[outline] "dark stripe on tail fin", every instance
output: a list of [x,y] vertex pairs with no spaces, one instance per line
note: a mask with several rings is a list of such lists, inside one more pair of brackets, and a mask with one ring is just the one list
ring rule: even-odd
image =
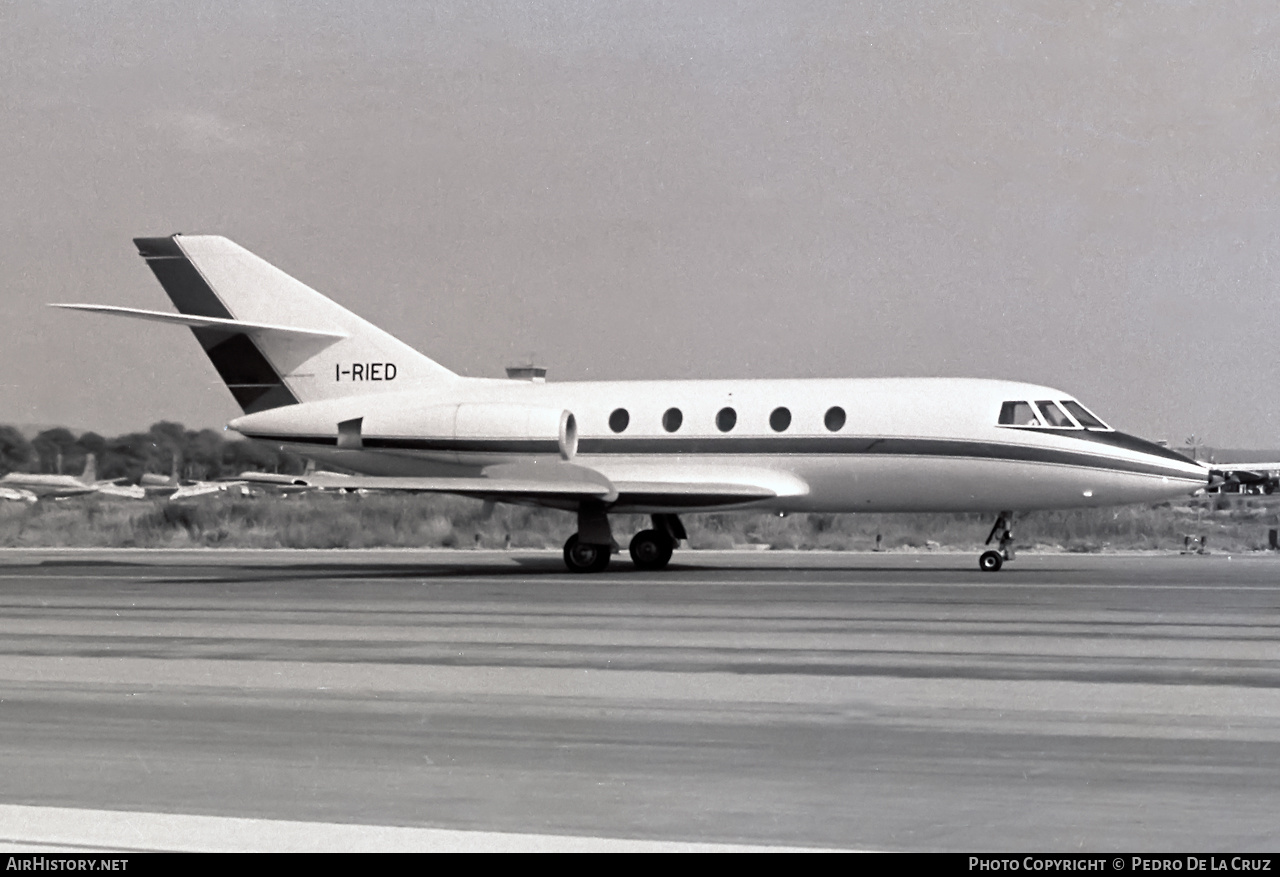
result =
[[[192,328],[193,333],[244,412],[251,413],[294,404],[298,401],[252,339],[247,334],[211,328]],[[159,238],[135,238],[134,243],[179,312],[190,315],[230,319],[234,318],[173,237]]]
[[181,250],[173,237],[165,238],[135,238],[134,243],[179,312],[192,315],[230,319],[232,316],[196,268]]
[[294,404],[298,401],[289,390],[253,341],[244,333],[232,333],[215,329],[193,328],[193,332],[221,377],[246,414]]

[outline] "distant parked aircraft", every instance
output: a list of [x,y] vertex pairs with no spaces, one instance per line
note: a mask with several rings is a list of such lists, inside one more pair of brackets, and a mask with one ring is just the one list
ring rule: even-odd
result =
[[1220,480],[1210,486],[1220,491],[1233,492],[1259,492],[1269,494],[1280,488],[1280,462],[1240,462],[1242,463],[1219,464],[1212,463],[1206,464]]
[[[235,477],[226,477],[213,480],[181,479],[175,475],[167,478],[153,474],[144,474],[140,483],[149,495],[166,496],[173,502],[221,493],[232,493],[238,495],[250,495],[260,493],[289,495],[321,489],[308,483],[304,477],[247,471]],[[332,476],[337,473],[325,473]]]
[[193,481],[185,482],[169,496],[170,501],[180,501],[219,493],[232,492],[238,494],[248,492],[245,482],[236,480],[216,481]]
[[317,473],[304,480],[313,486],[456,493],[486,500],[548,506],[576,512],[579,525],[564,547],[565,564],[576,573],[604,570],[616,545],[608,516],[618,513],[649,513],[653,524],[630,540],[630,554],[638,568],[661,569],[686,533],[678,513],[758,508],[782,512],[989,511],[997,517],[979,566],[993,572],[1012,556],[1012,512],[1154,501],[1191,493],[1210,484],[1210,470],[1180,454],[1111,428],[1066,392],[1026,383],[956,378],[893,378],[837,380],[700,380],[549,383],[460,377],[222,236],[136,238],[136,246],[180,313],[77,304],[64,307],[189,326],[245,414],[228,425],[243,434],[363,475],[343,478]]
[[144,498],[145,492],[141,486],[124,483],[124,479],[100,480],[96,479],[96,457],[90,453],[86,459],[84,471],[80,476],[11,472],[0,478],[0,499],[34,502],[43,498],[59,499],[74,496],[97,494],[133,499]]
[[175,457],[170,475],[166,477],[153,473],[144,473],[141,477],[139,483],[148,496],[159,497],[166,497],[172,500],[181,500],[224,491],[233,486],[230,482],[218,480],[213,481],[179,478],[177,461]]

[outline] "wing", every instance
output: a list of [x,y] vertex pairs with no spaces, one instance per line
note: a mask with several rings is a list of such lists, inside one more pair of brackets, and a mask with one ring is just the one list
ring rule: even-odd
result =
[[296,481],[303,481],[311,488],[355,491],[359,490],[422,493],[448,493],[475,497],[513,500],[590,499],[610,500],[613,493],[609,485],[585,481],[500,477],[454,477],[432,478],[410,477],[347,476],[319,472]]
[[774,498],[780,495],[779,490],[759,484],[720,482],[621,481],[615,483],[618,493],[616,501],[619,505],[648,507],[657,506],[668,508],[703,508],[732,505]]
[[119,484],[109,482],[101,482],[96,485],[96,493],[117,498],[136,499],[144,499],[147,495],[145,488],[139,485]]
[[230,491],[239,493],[239,488],[245,487],[245,482],[239,481],[213,482],[202,481],[181,486],[169,495],[169,501],[180,501],[197,497]]
[[713,508],[807,493],[807,485],[793,479],[781,478],[775,473],[724,472],[724,479],[697,481],[676,481],[659,478],[640,480],[611,480],[596,470],[575,464],[555,463],[551,464],[513,464],[490,467],[480,477],[408,477],[354,476],[320,472],[294,478],[293,483],[324,489],[448,493],[495,501],[564,503],[595,500],[614,507]]

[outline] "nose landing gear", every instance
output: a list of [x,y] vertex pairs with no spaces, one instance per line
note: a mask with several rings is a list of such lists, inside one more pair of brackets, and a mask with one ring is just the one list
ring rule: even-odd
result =
[[990,544],[998,538],[999,549],[984,551],[979,558],[980,569],[986,572],[994,572],[999,571],[1005,561],[1014,559],[1013,536],[1012,529],[1013,513],[1009,511],[1004,511],[999,514],[985,544]]

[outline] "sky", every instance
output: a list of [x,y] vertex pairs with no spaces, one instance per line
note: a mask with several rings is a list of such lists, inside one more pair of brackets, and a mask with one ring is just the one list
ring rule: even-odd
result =
[[0,0],[0,321],[0,423],[61,424],[115,435],[164,419],[217,428],[240,412],[186,329],[51,310],[46,302],[81,301],[170,310],[130,238],[178,232],[224,234],[457,372],[492,377],[532,354],[552,380],[711,377],[977,376],[1041,382],[1074,394],[1119,429],[1179,444],[1190,434],[1219,447],[1280,447],[1280,407],[1270,403],[1280,377],[1280,8],[1273,2],[1107,2],[1042,0],[895,2],[615,2],[177,2]]

